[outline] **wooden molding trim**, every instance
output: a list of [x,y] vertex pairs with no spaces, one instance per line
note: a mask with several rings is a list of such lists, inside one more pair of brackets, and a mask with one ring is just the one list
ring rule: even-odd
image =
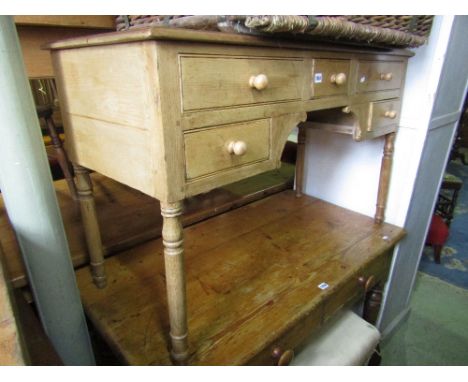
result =
[[14,17],[15,24],[19,25],[38,26],[56,27],[93,28],[115,30],[115,25],[114,16],[106,15],[59,15],[55,16],[41,15],[19,15]]

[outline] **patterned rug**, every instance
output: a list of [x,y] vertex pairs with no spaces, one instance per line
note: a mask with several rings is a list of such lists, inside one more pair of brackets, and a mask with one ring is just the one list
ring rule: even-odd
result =
[[441,264],[436,264],[434,261],[433,251],[431,247],[425,247],[420,263],[419,270],[426,273],[463,288],[468,289],[468,165],[463,165],[459,160],[448,162],[447,171],[463,180],[463,185],[459,194],[455,214],[450,227],[450,235],[441,255]]

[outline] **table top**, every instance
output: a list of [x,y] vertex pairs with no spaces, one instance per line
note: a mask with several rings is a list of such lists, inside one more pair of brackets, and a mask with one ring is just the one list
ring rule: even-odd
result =
[[[383,257],[390,261],[389,250],[404,236],[404,230],[389,224],[376,225],[372,218],[338,207],[308,196],[297,198],[293,191],[285,191],[189,227],[184,230],[185,244],[190,364],[219,365],[233,365],[246,363],[284,334],[289,334],[292,328],[301,327],[302,320],[312,318],[320,325],[340,307],[351,284],[365,267]],[[105,289],[96,289],[86,267],[77,271],[77,279],[85,309],[90,319],[124,362],[134,365],[159,365],[170,364],[165,279],[162,241],[157,239],[105,260],[109,283]],[[317,287],[324,282],[329,286],[324,289]]]
[[104,45],[153,40],[184,41],[233,45],[260,46],[282,48],[292,48],[310,50],[330,50],[344,52],[381,53],[410,57],[415,54],[409,50],[403,49],[373,48],[360,45],[353,45],[333,44],[316,41],[304,40],[304,38],[287,39],[283,37],[279,38],[275,36],[270,37],[211,31],[203,31],[177,28],[157,27],[147,27],[143,28],[120,32],[103,33],[95,35],[67,39],[51,43],[44,46],[44,49],[54,50],[76,48],[89,46]]

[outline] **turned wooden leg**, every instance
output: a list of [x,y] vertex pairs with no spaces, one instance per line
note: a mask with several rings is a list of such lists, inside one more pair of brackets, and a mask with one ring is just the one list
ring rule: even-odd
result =
[[186,364],[188,357],[188,339],[186,303],[186,291],[184,261],[183,236],[183,230],[181,222],[182,208],[182,202],[170,203],[165,203],[161,202],[161,212],[163,219],[162,240],[163,238],[167,294],[170,324],[171,351],[171,355],[174,361],[179,364]]
[[76,185],[78,197],[80,205],[82,219],[90,260],[91,270],[94,283],[97,287],[102,288],[106,286],[106,279],[104,265],[104,256],[94,199],[92,189],[91,179],[89,175],[89,171],[85,168],[75,164],[73,164],[76,180]]
[[[383,290],[380,284],[377,284],[367,293],[364,301],[363,318],[365,320],[375,326],[378,316],[381,306],[383,295]],[[378,344],[368,363],[369,366],[376,366],[380,365],[381,361],[380,347]]]
[[385,209],[387,201],[390,179],[391,170],[393,158],[394,147],[394,143],[396,135],[395,133],[390,133],[385,136],[385,142],[383,154],[381,167],[379,184],[375,218],[375,222],[379,224],[383,223],[384,219]]
[[71,169],[70,163],[59,136],[56,131],[55,125],[51,115],[44,117],[46,122],[47,128],[53,144],[55,150],[57,154],[57,159],[64,175],[73,199],[76,200],[77,198],[77,193]]
[[296,160],[295,174],[296,190],[296,196],[298,197],[302,196],[303,188],[304,166],[306,131],[305,125],[299,123],[298,128],[298,138]]
[[436,244],[432,245],[434,252],[434,257],[435,263],[440,264],[441,262],[441,254],[443,246],[439,244]]
[[365,320],[373,325],[376,324],[381,305],[382,302],[383,290],[380,284],[376,284],[369,292],[367,292],[364,303],[363,318]]

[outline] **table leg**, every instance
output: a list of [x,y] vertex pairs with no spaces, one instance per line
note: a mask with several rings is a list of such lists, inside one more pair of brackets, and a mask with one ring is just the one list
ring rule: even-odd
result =
[[[375,325],[377,321],[378,315],[381,307],[383,295],[383,290],[380,282],[367,293],[364,301],[363,318],[365,320],[373,325]],[[380,344],[379,346],[378,344],[368,363],[369,366],[377,366],[381,364]]]
[[392,163],[393,159],[394,145],[396,133],[390,133],[385,136],[385,142],[382,160],[379,183],[377,202],[376,207],[375,222],[379,224],[383,223],[389,188]]
[[304,169],[305,151],[306,131],[306,127],[302,124],[298,124],[298,138],[296,160],[295,174],[296,192],[296,196],[298,197],[302,196],[303,188]]
[[186,364],[188,357],[188,338],[186,300],[186,288],[184,263],[183,230],[181,221],[182,209],[182,202],[168,203],[161,202],[161,214],[163,217],[163,223],[162,236],[164,248],[166,283],[170,325],[171,351],[171,355],[174,361],[179,364]]
[[381,306],[383,294],[383,290],[380,283],[376,285],[367,293],[364,301],[363,318],[365,320],[373,325],[375,325],[377,321],[378,316]]
[[92,188],[92,183],[89,175],[89,171],[85,168],[76,164],[73,164],[76,180],[76,186],[81,212],[83,226],[90,259],[91,270],[94,283],[99,288],[105,287],[106,283],[106,278],[104,266],[104,256],[99,227]]

